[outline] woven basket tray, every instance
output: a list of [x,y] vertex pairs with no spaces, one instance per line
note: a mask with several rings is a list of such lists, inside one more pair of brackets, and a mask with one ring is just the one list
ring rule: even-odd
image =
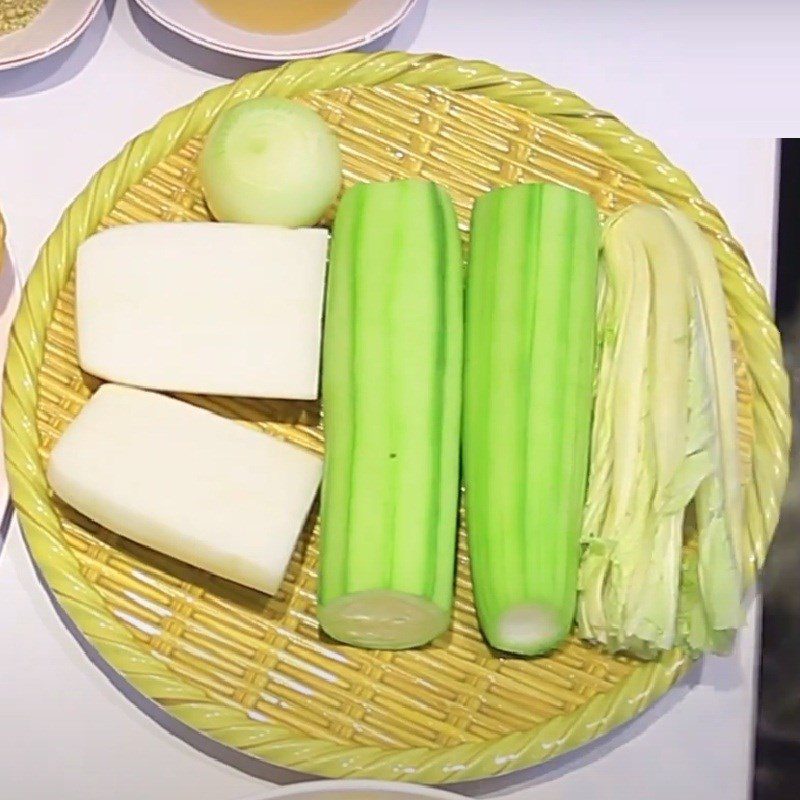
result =
[[[589,191],[605,214],[640,200],[682,207],[712,236],[725,284],[738,353],[742,452],[752,475],[747,487],[748,565],[751,580],[763,560],[775,523],[785,481],[788,443],[787,386],[778,339],[763,292],[718,213],[699,194],[686,175],[670,165],[655,147],[571,94],[487,64],[385,52],[374,56],[342,55],[250,75],[166,116],[99,172],[68,210],[44,247],[28,283],[12,335],[6,373],[3,412],[7,464],[15,500],[31,552],[59,602],[98,651],[130,683],[177,718],[224,743],[277,764],[319,774],[439,782],[479,778],[541,762],[594,738],[636,715],[672,685],[690,661],[677,649],[652,664],[611,656],[573,639],[545,659],[502,658],[485,647],[476,625],[462,534],[458,560],[457,595],[451,630],[427,648],[399,653],[361,651],[320,638],[315,616],[316,514],[312,516],[279,595],[272,598],[238,587],[122,539],[80,517],[53,498],[43,474],[49,451],[96,385],[76,365],[72,268],[78,244],[101,227],[150,220],[177,221],[208,218],[194,170],[201,140],[219,111],[242,99],[265,93],[298,97],[320,111],[340,136],[347,183],[414,175],[436,180],[451,190],[464,234],[473,198],[497,185],[545,178]],[[321,452],[323,448],[317,404],[183,397]]]

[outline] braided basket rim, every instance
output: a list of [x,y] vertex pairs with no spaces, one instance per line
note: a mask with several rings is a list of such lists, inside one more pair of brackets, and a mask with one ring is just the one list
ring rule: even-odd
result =
[[763,289],[756,280],[743,253],[716,210],[703,199],[687,175],[673,166],[653,144],[633,133],[612,115],[595,109],[570,92],[552,87],[526,74],[507,72],[487,62],[460,60],[444,56],[383,52],[371,55],[350,53],[289,63],[276,69],[249,74],[232,83],[210,90],[191,103],[164,116],[154,127],[133,139],[95,175],[69,207],[42,248],[25,288],[9,341],[2,412],[6,464],[12,495],[30,551],[58,602],[100,655],[130,684],[177,719],[220,742],[280,766],[330,777],[361,777],[436,783],[469,780],[505,773],[542,762],[584,744],[637,715],[668,690],[691,664],[686,654],[676,649],[640,667],[611,691],[596,696],[572,712],[489,742],[470,742],[442,748],[385,749],[374,746],[346,745],[303,737],[287,729],[254,722],[242,710],[213,700],[197,687],[189,685],[137,644],[82,575],[64,540],[59,521],[49,503],[36,426],[36,376],[43,359],[46,328],[80,242],[90,234],[128,186],[189,139],[207,131],[220,109],[262,93],[291,97],[317,89],[388,84],[441,87],[491,98],[551,119],[607,153],[671,203],[682,208],[712,236],[729,302],[740,329],[755,390],[754,411],[756,430],[752,481],[748,489],[749,577],[751,584],[772,537],[786,480],[790,427],[787,378],[783,368],[780,342]]

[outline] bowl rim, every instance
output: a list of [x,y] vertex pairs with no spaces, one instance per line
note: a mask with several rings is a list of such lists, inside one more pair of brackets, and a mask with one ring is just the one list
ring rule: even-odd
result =
[[[406,783],[378,780],[357,779],[353,780],[345,779],[330,779],[324,780],[303,781],[284,786],[276,786],[266,792],[263,796],[263,800],[275,800],[299,796],[311,792],[317,792],[321,795],[327,795],[336,792],[349,791],[357,793],[372,791],[381,791],[401,797],[424,797],[442,800],[454,800],[460,796],[450,791],[415,783]],[[260,796],[256,794],[250,800],[255,800]]]
[[135,0],[137,5],[159,23],[176,34],[198,45],[233,56],[263,60],[284,60],[316,57],[353,49],[371,43],[400,25],[420,0],[404,0],[403,5],[382,23],[365,34],[355,35],[323,46],[286,48],[282,49],[246,47],[231,44],[215,37],[201,33],[188,27],[156,6],[151,0]]

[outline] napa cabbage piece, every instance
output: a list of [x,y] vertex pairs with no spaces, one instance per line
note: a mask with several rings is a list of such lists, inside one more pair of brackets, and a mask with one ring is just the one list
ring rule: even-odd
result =
[[[743,477],[738,447],[735,367],[729,331],[725,299],[711,245],[696,225],[680,211],[670,210],[669,214],[690,250],[694,293],[694,343],[697,396],[694,405],[703,416],[703,427],[710,431],[707,446],[712,468],[699,486],[694,500],[698,535],[698,587],[706,617],[705,649],[726,650],[742,618],[744,539],[745,535]],[[695,633],[693,639],[701,638]]]
[[[734,366],[724,297],[712,250],[695,224],[679,212],[639,204],[609,219],[604,230],[598,326],[598,351],[591,460],[582,538],[584,546],[579,576],[578,631],[582,637],[648,658],[679,644],[695,652],[728,648],[741,616],[743,510],[737,435]],[[697,549],[684,552],[688,533],[696,530]]]

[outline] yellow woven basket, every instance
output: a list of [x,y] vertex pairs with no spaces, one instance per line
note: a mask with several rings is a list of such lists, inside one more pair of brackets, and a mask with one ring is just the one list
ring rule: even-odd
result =
[[[343,150],[346,182],[417,175],[443,183],[454,197],[463,232],[474,197],[496,185],[546,178],[591,192],[605,214],[638,200],[678,206],[692,216],[713,240],[728,298],[739,358],[742,416],[747,420],[741,447],[752,475],[746,489],[750,580],[765,557],[784,488],[789,437],[788,394],[779,341],[764,294],[717,211],[701,197],[692,183],[651,144],[571,94],[485,63],[394,53],[346,54],[249,75],[167,115],[151,130],[133,140],[97,174],[69,208],[43,248],[29,280],[12,333],[6,370],[3,415],[6,460],[14,498],[32,555],[59,602],[99,653],[130,683],[181,721],[232,747],[283,766],[333,777],[358,776],[434,783],[485,777],[538,763],[584,743],[633,717],[669,688],[688,666],[688,656],[676,650],[649,664],[607,654],[573,639],[548,657],[535,659],[504,657],[486,648],[476,626],[462,535],[458,563],[456,604],[451,630],[427,648],[399,653],[359,651],[320,637],[315,618],[316,514],[310,521],[279,595],[269,599],[134,545],[76,515],[52,497],[43,468],[53,444],[95,387],[76,367],[72,270],[77,246],[100,227],[155,219],[176,221],[208,218],[194,170],[201,139],[220,111],[245,98],[266,93],[296,97],[318,109],[338,134]],[[188,400],[319,451],[324,448],[317,404],[186,396]]]

